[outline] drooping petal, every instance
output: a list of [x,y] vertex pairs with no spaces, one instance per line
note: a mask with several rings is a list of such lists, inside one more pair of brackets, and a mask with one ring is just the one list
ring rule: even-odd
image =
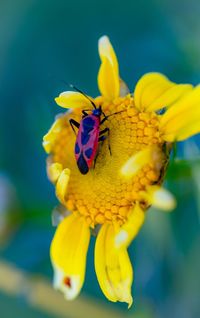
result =
[[60,133],[67,116],[67,114],[63,114],[59,116],[57,116],[55,121],[48,132],[43,138],[43,146],[45,150],[48,154],[50,153],[53,147],[55,141],[59,133]]
[[189,93],[181,99],[162,116],[160,122],[160,129],[163,135],[163,139],[167,141],[180,141],[192,136],[200,131],[200,84]]
[[176,204],[176,201],[173,195],[167,190],[159,186],[155,185],[148,187],[145,192],[141,192],[140,195],[152,205],[162,210],[167,211],[171,211],[175,208]]
[[127,221],[124,225],[120,227],[115,236],[115,247],[119,249],[120,248],[127,248],[135,237],[136,237],[145,220],[145,213],[139,205],[140,204],[136,204],[129,216]]
[[79,293],[81,289],[84,282],[85,274],[86,260],[88,248],[90,237],[90,232],[88,226],[83,219],[73,214],[64,219],[59,225],[54,236],[51,246],[50,254],[54,270],[54,287],[58,289],[64,293],[66,299],[71,300],[75,298]]
[[85,108],[92,108],[92,104],[90,100],[89,99],[93,100],[92,99],[90,96],[88,100],[87,97],[82,94],[78,92],[71,91],[67,91],[62,93],[57,97],[55,99],[56,103],[60,106],[64,108],[74,109]]
[[152,147],[148,147],[138,152],[129,158],[127,162],[125,163],[121,169],[121,175],[127,178],[132,178],[140,169],[151,161],[152,161],[153,153],[155,150],[156,149]]
[[58,180],[59,177],[63,170],[63,167],[61,163],[56,163],[58,162],[53,163],[49,163],[49,165],[47,161],[47,171],[49,179],[54,183]]
[[101,93],[107,100],[111,100],[119,96],[120,88],[119,70],[118,65],[117,57],[116,56],[113,48],[107,36],[104,36],[99,39],[99,53],[101,60],[101,64],[98,75],[98,83],[99,89]]
[[186,84],[182,84],[178,85],[168,80],[168,78],[163,75],[159,73],[148,73],[141,77],[137,84],[135,89],[134,96],[135,104],[138,109],[142,111],[155,111],[171,105],[175,102],[182,96],[187,93],[192,89],[192,85]]
[[97,239],[95,247],[95,268],[99,284],[102,290],[105,295],[109,300],[114,302],[119,301],[128,303],[129,308],[132,304],[131,287],[133,279],[133,272],[129,257],[126,249],[115,249],[114,243],[115,231],[113,225],[108,224],[104,224],[100,230]]
[[59,177],[56,184],[56,195],[59,200],[62,204],[65,204],[65,199],[67,192],[68,185],[70,176],[70,170],[67,168],[65,168],[59,176]]

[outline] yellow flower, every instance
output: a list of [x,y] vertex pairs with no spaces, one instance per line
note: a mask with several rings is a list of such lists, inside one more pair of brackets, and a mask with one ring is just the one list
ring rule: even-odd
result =
[[[127,251],[128,246],[135,237],[143,224],[148,206],[153,205],[165,210],[173,209],[175,205],[175,200],[169,192],[161,187],[168,162],[170,150],[173,142],[183,140],[199,132],[200,128],[200,85],[195,88],[187,84],[175,84],[159,73],[150,73],[143,76],[138,82],[133,93],[129,93],[127,86],[120,78],[117,58],[108,38],[104,35],[99,41],[99,51],[101,62],[98,78],[98,84],[102,96],[92,99],[97,107],[101,106],[106,116],[118,112],[103,123],[101,129],[108,127],[111,135],[98,147],[98,156],[95,164],[86,175],[82,175],[77,166],[74,153],[75,141],[76,137],[69,123],[70,117],[80,123],[83,109],[93,110],[90,100],[80,93],[72,91],[63,92],[55,99],[58,105],[69,110],[58,117],[49,131],[44,137],[43,145],[49,156],[47,162],[47,169],[49,178],[55,185],[57,198],[65,209],[67,214],[58,226],[51,247],[51,258],[54,270],[54,284],[56,288],[62,291],[67,299],[74,299],[79,293],[84,282],[87,252],[91,233],[91,229],[98,228],[95,250],[95,268],[100,287],[107,298],[114,302],[119,301],[128,303],[129,308],[132,303],[131,289],[133,278],[133,271]],[[111,154],[109,150],[110,143]]]

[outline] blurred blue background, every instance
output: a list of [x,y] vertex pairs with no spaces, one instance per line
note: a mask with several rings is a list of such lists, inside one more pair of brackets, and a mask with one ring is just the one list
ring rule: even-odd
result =
[[45,163],[46,156],[41,145],[42,138],[49,128],[60,108],[55,105],[54,97],[68,88],[64,82],[72,82],[89,94],[94,96],[98,94],[96,79],[100,61],[98,56],[97,45],[98,38],[105,34],[109,36],[117,53],[120,65],[120,74],[132,90],[141,75],[152,70],[162,72],[175,81],[196,84],[200,82],[200,18],[200,2],[196,0],[177,0],[103,1],[25,0],[0,0],[0,7],[0,190],[0,298],[1,318],[25,317],[84,317],[91,318],[95,317],[180,318],[200,318],[199,301],[200,283],[199,278],[200,258],[199,254],[200,172],[199,141],[198,137],[186,144],[180,144],[178,151],[182,159],[172,162],[168,174],[167,185],[178,198],[178,208],[171,214],[163,214],[157,211],[149,211],[147,221],[139,235],[130,248],[130,252],[135,271],[135,280],[133,288],[134,305],[129,312],[123,304],[109,304],[102,295],[97,283],[93,267],[93,240],[89,252],[86,282],[80,298],[73,303],[66,303],[60,295],[51,289],[52,271],[49,258],[49,247],[54,230],[51,225],[51,210],[57,204],[53,187],[47,179]]

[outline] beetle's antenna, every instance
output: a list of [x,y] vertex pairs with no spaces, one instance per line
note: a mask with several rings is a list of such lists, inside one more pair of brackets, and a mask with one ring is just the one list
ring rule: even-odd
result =
[[75,90],[80,93],[89,100],[95,109],[97,108],[94,102],[82,91],[73,85],[71,84],[68,85]]
[[107,117],[108,118],[112,116],[126,111],[127,110],[121,110],[123,111],[116,112],[111,114],[105,117]]

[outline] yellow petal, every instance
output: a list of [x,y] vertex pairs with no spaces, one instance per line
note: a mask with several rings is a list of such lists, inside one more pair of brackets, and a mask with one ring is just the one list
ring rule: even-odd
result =
[[70,170],[66,168],[65,168],[60,175],[56,184],[56,195],[59,200],[61,203],[65,204],[65,197],[67,193],[67,191],[70,175]]
[[57,163],[53,163],[47,164],[47,171],[49,179],[54,183],[57,181],[60,175],[63,170],[63,168],[62,164],[55,162]]
[[169,211],[173,210],[176,206],[176,201],[173,195],[167,190],[161,187],[155,185],[155,186],[149,186],[145,192],[141,192],[140,195],[152,205],[159,209],[166,211]]
[[128,303],[129,308],[132,304],[131,287],[133,279],[133,272],[129,257],[126,249],[115,249],[114,243],[115,231],[113,225],[108,224],[104,224],[100,230],[97,239],[95,247],[95,268],[99,284],[102,290],[105,295],[109,300],[114,302],[119,301]]
[[127,222],[121,227],[119,229],[116,234],[115,239],[115,247],[119,249],[120,248],[127,248],[135,237],[136,237],[145,220],[145,214],[144,212],[138,204],[136,204],[129,216]]
[[83,219],[73,214],[64,219],[59,225],[57,229],[51,245],[50,253],[53,266],[54,270],[54,287],[58,289],[64,293],[66,299],[70,300],[75,298],[79,293],[82,287],[84,281],[85,275],[86,260],[88,248],[90,237],[90,232],[88,226]]
[[129,158],[128,160],[123,166],[120,171],[122,175],[123,176],[127,178],[132,178],[140,169],[151,161],[152,161],[153,153],[156,151],[154,147],[148,147],[138,152]]
[[43,138],[43,146],[46,152],[49,153],[50,153],[53,147],[55,141],[62,128],[65,121],[67,117],[67,114],[63,114],[59,116],[58,115],[55,121],[48,132]]
[[[173,135],[173,140],[182,141],[189,138],[190,137],[200,132],[200,121],[199,119],[195,119],[191,121],[191,123],[188,122],[187,125],[178,131],[175,136],[175,140],[174,137]],[[166,135],[166,139],[167,141],[167,137]]]
[[[56,103],[60,106],[64,108],[74,109],[83,108],[92,108],[93,107],[91,102],[87,97],[82,94],[78,92],[71,91],[67,91],[60,94],[59,97],[55,98]],[[90,96],[89,98],[92,100],[92,99]]]
[[194,88],[194,89],[181,99],[172,107],[161,117],[160,125],[160,129],[163,135],[163,138],[167,141],[179,141],[189,137],[196,133],[200,132],[200,125],[198,126],[200,122],[200,85]]
[[155,111],[160,109],[164,107],[168,107],[176,101],[183,95],[190,91],[192,88],[192,86],[187,84],[182,84],[178,85],[168,80],[168,78],[163,75],[159,73],[148,73],[143,76],[138,82],[135,89],[134,96],[135,103],[136,107],[140,110],[151,111]]
[[196,114],[195,118],[188,118],[186,122],[184,119],[185,123],[185,126],[183,122],[183,124],[182,127],[175,129],[173,128],[175,127],[168,127],[168,131],[165,132],[163,136],[162,136],[165,141],[171,142],[178,141],[182,141],[198,133],[200,133],[200,120],[199,120],[197,115]]
[[147,110],[150,111],[155,111],[160,109],[164,107],[168,107],[175,103],[175,102],[190,91],[192,90],[192,85],[186,84],[181,84],[179,85],[175,85],[170,88],[165,92],[158,98],[157,98],[149,105]]
[[107,100],[111,100],[119,96],[120,88],[120,84],[119,73],[117,57],[116,56],[113,48],[107,36],[104,36],[99,39],[99,54],[102,62],[99,70],[98,79],[98,83],[99,89],[101,93]]

